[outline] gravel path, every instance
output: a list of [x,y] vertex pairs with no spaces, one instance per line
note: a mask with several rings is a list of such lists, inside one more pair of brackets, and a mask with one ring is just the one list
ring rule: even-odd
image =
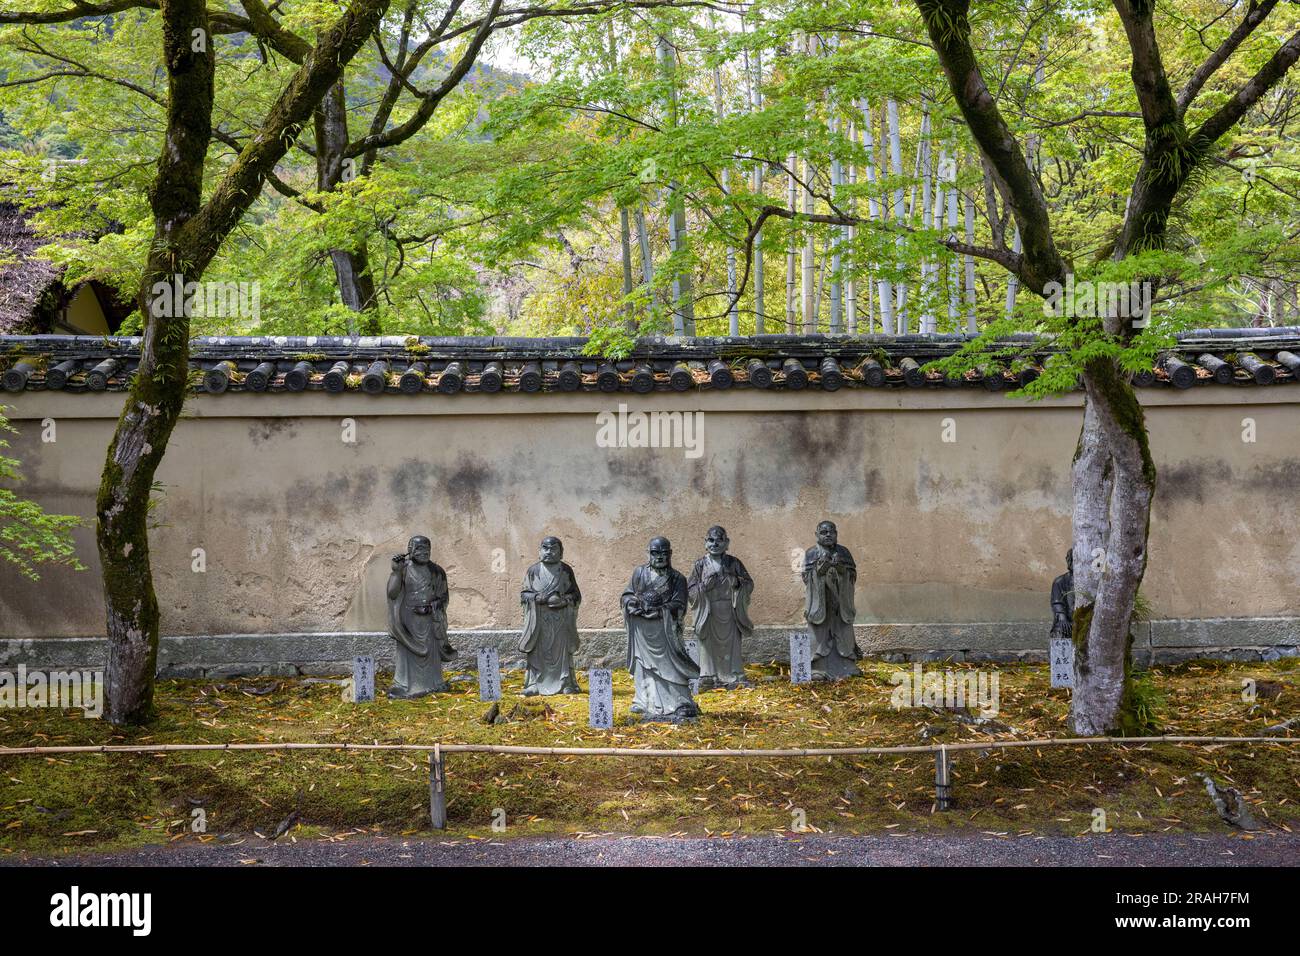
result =
[[648,837],[530,838],[496,841],[413,839],[360,836],[339,841],[319,840],[271,843],[254,838],[239,844],[175,844],[122,852],[51,859],[0,857],[0,865],[240,866],[373,866],[616,866],[788,866],[811,865],[846,866],[1268,866],[1295,865],[1300,859],[1300,834],[1265,832],[1246,837],[1239,834],[1156,834],[1137,837],[1118,834],[1076,837],[998,837],[978,835],[819,836],[809,835],[696,838]]

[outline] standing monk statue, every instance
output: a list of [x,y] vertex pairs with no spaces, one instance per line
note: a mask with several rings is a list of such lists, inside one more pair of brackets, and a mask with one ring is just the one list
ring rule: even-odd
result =
[[548,536],[540,542],[539,562],[528,568],[522,587],[523,627],[518,647],[527,657],[524,696],[581,693],[574,671],[573,656],[578,646],[577,613],[581,595],[572,568],[562,561],[563,545],[558,537]]
[[635,693],[631,711],[646,720],[679,723],[692,720],[700,713],[693,699],[690,681],[699,677],[699,669],[686,652],[682,637],[682,624],[688,601],[687,578],[671,567],[671,544],[665,537],[655,537],[648,545],[649,562],[636,568],[621,599],[628,636],[627,666],[634,679]]
[[817,545],[806,551],[802,575],[806,590],[806,617],[812,633],[812,676],[814,680],[836,680],[862,674],[855,662],[863,656],[856,644],[853,625],[855,618],[854,590],[856,583],[856,565],[849,551],[838,544],[836,525],[830,521],[822,521],[816,528]]
[[1071,638],[1074,607],[1073,566],[1073,549],[1066,551],[1067,572],[1055,578],[1052,586],[1050,599],[1053,616],[1053,622],[1050,638]]
[[407,553],[394,556],[387,587],[389,634],[397,643],[393,681],[387,696],[396,699],[411,699],[450,689],[442,674],[442,663],[454,659],[456,652],[448,642],[446,610],[449,592],[446,574],[431,558],[431,543],[428,537],[414,536],[409,540]]
[[740,639],[751,634],[754,629],[746,610],[755,584],[742,562],[728,553],[729,539],[724,528],[714,525],[707,533],[705,545],[706,554],[695,562],[688,583],[689,596],[695,607],[694,631],[699,645],[700,679],[698,689],[702,692],[718,688],[733,689],[753,686],[745,679]]

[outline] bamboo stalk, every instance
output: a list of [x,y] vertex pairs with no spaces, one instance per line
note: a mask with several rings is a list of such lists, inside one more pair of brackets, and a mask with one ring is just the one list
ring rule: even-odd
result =
[[[624,302],[622,310],[625,314],[624,325],[628,333],[635,333],[638,323],[633,313],[631,304],[628,300],[634,288],[632,276],[631,224],[628,208],[624,205],[619,205],[620,244]],[[616,72],[618,65],[618,52],[614,22],[611,18],[608,22],[608,38],[609,64],[612,72]]]
[[[935,199],[932,186],[933,153],[931,139],[931,117],[927,100],[923,105],[920,139],[918,150],[922,197],[920,226],[923,230],[932,226]],[[929,255],[923,255],[920,268],[920,301],[919,332],[928,333],[935,331],[932,303],[933,289],[933,269]]]
[[[695,336],[693,293],[690,270],[679,267],[674,272],[672,281],[673,293],[673,313],[674,333],[680,336]],[[670,87],[666,106],[668,128],[675,127],[677,120],[676,51],[666,33],[660,33],[657,38],[657,54],[661,70]],[[671,182],[666,190],[670,250],[674,255],[684,250],[686,243],[686,226],[684,202],[677,183]]]
[[[732,245],[728,244],[725,249],[725,256],[727,280],[728,312],[728,322],[729,336],[739,336],[739,307],[737,289],[738,280],[736,250]],[[713,70],[715,109],[716,118],[720,126],[725,118],[725,110],[720,66],[715,66]],[[725,166],[721,171],[720,181],[724,204],[731,196],[730,176],[730,166]]]
[[[807,334],[815,333],[817,329],[817,304],[815,300],[815,244],[814,233],[811,228],[805,228],[801,264],[801,277],[803,331]],[[812,187],[815,176],[815,169],[810,157],[805,156],[803,170],[802,206],[805,216],[811,216],[815,211]],[[813,38],[805,33],[804,38],[804,53],[810,56],[816,52],[816,44]]]
[[[976,298],[977,300],[975,263],[973,255],[968,254],[964,255],[964,273],[967,314],[967,331],[973,335],[977,332]],[[968,246],[973,246],[975,238],[975,206],[973,194],[967,191],[964,197],[963,209],[965,240]]]
[[[832,233],[830,267],[831,278],[829,332],[836,335],[842,331],[843,309],[843,290],[840,276],[842,262],[841,245],[843,241],[843,227],[835,227]],[[843,166],[838,156],[833,156],[831,163],[831,196],[838,206],[843,183]],[[828,125],[832,140],[840,130],[838,117],[832,112]]]
[[[793,335],[797,330],[796,295],[795,291],[796,275],[796,254],[797,228],[792,217],[787,244],[786,267],[786,332]],[[797,213],[797,155],[793,152],[787,157],[788,175],[787,204],[792,215]]]
[[650,248],[648,232],[645,216],[644,208],[639,206],[634,217],[638,240],[641,262],[642,283],[648,285],[653,281],[653,265]]
[[[898,106],[897,101],[891,98],[887,102],[887,121],[889,129],[889,153],[891,174],[899,178],[894,193],[893,218],[895,227],[900,227],[904,221],[904,190],[902,185],[901,140]],[[904,307],[907,285],[905,281],[901,281],[897,284],[895,305],[894,326],[895,334],[907,334],[908,324]],[[895,243],[899,253],[898,267],[902,268],[904,239],[900,231]]]
[[[872,117],[869,101],[863,98],[861,108],[863,117],[862,132],[862,144],[867,156],[866,174],[868,185],[873,188],[868,192],[868,217],[874,223],[880,221],[882,214],[881,203],[878,199],[874,187],[878,185],[876,153],[876,146],[872,129]],[[893,313],[892,309],[893,297],[891,283],[888,279],[882,278],[878,280],[878,300],[880,307],[882,332],[887,332],[893,329]],[[868,319],[867,333],[874,332],[874,315],[870,301],[872,289],[870,280],[867,285],[869,306],[866,312]],[[877,263],[871,262],[871,270],[875,270]]]
[[[956,239],[958,219],[958,197],[956,183],[956,154],[945,150],[942,155],[943,177],[947,184],[946,197],[946,215],[947,237],[951,241]],[[948,307],[949,331],[955,331],[960,328],[959,315],[959,266],[957,257],[950,253],[948,257]]]
[[[755,334],[761,335],[765,333],[765,275],[761,227],[755,235],[752,246],[752,265],[754,292]],[[756,49],[751,71],[751,63],[747,46],[743,52],[743,64],[746,81],[746,96],[748,112],[752,114],[761,109],[761,93],[762,71],[761,50]],[[754,162],[752,173],[752,190],[756,196],[761,197],[763,193],[763,162]],[[745,18],[741,17],[741,33],[745,31]]]
[[[803,316],[803,331],[807,334],[815,333],[817,329],[816,272],[815,237],[812,228],[805,229],[801,263]],[[815,210],[811,187],[815,174],[815,169],[810,159],[805,159],[804,166],[803,210],[806,215],[812,215]]]
[[[1005,314],[1008,319],[1012,317],[1015,307],[1018,289],[1018,277],[1013,273],[1008,273],[1008,280],[1005,307]],[[1013,235],[1012,252],[1018,255],[1022,250],[1022,241],[1019,227],[1017,226]]]
[[[845,280],[845,311],[847,332],[852,336],[858,333],[858,304],[856,270],[856,256],[853,268]],[[850,161],[847,170],[847,183],[850,188],[849,211],[850,215],[857,216],[856,198],[852,192],[857,183],[857,164]],[[844,241],[852,250],[856,237],[856,227],[851,225],[843,228]],[[857,139],[856,124],[850,120],[848,127],[847,139],[851,144]]]

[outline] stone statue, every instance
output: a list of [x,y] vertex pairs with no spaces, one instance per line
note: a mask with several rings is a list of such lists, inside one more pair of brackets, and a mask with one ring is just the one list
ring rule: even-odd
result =
[[700,693],[717,688],[731,689],[753,686],[745,677],[740,640],[754,631],[747,610],[754,583],[742,562],[728,553],[729,539],[724,528],[714,525],[707,533],[705,545],[706,554],[696,561],[688,581],[688,594],[695,608],[694,630],[699,646]]
[[410,699],[450,689],[443,677],[442,664],[456,657],[456,650],[448,643],[446,610],[449,592],[446,574],[441,567],[431,561],[431,541],[425,536],[414,536],[409,540],[407,552],[394,556],[387,587],[389,634],[397,643],[393,681],[387,696],[394,699]]
[[814,680],[836,680],[862,674],[855,662],[863,656],[856,644],[853,625],[855,617],[854,591],[856,583],[856,565],[849,551],[838,544],[836,524],[828,520],[820,522],[816,529],[817,545],[806,551],[802,575],[806,590],[806,617],[812,633],[812,676]]
[[655,537],[648,545],[649,563],[636,568],[622,597],[622,604],[628,636],[627,666],[633,677],[635,690],[632,712],[641,715],[643,720],[679,723],[695,719],[699,712],[692,695],[690,681],[699,677],[699,669],[686,652],[682,637],[682,624],[688,601],[687,578],[671,567],[671,544],[665,537]]
[[541,541],[539,560],[526,571],[520,598],[523,609],[523,627],[518,646],[527,656],[524,696],[581,693],[575,674],[573,656],[579,644],[577,614],[581,596],[572,568],[562,561],[563,545],[559,538],[550,535]]
[[1072,625],[1074,609],[1073,568],[1073,554],[1071,549],[1066,552],[1067,572],[1057,577],[1052,584],[1050,600],[1053,616],[1053,621],[1050,637],[1070,639],[1072,635]]

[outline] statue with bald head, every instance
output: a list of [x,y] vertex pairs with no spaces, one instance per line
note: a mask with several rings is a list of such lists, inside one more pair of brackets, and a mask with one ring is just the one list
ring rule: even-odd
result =
[[690,682],[700,676],[699,669],[686,651],[682,636],[683,622],[688,600],[687,579],[671,566],[672,546],[666,537],[656,537],[649,542],[648,562],[636,568],[622,596],[622,605],[628,637],[627,667],[633,678],[635,690],[632,712],[644,720],[680,723],[695,719],[700,712],[694,701]]
[[1050,634],[1051,638],[1071,638],[1075,598],[1073,582],[1073,552],[1071,548],[1066,553],[1067,572],[1055,578],[1051,589],[1050,600],[1053,616],[1053,626]]
[[457,651],[448,643],[446,610],[449,594],[447,578],[444,570],[431,560],[431,543],[428,537],[417,535],[409,539],[407,552],[393,557],[387,588],[389,634],[396,642],[394,677],[387,696],[396,699],[410,699],[450,689],[443,677],[442,664],[454,658]]
[[863,656],[856,643],[853,624],[856,616],[854,596],[857,575],[855,562],[849,550],[838,543],[837,527],[827,519],[819,523],[816,529],[817,544],[806,551],[802,575],[806,590],[806,618],[809,624],[812,638],[812,676],[814,680],[836,680],[861,674],[856,662]]
[[730,541],[724,528],[713,525],[706,534],[705,555],[697,560],[688,579],[688,593],[695,607],[694,630],[699,646],[700,692],[717,689],[733,689],[752,686],[744,674],[741,639],[753,632],[753,626],[748,615],[748,604],[755,584],[743,563],[728,552]]
[[558,537],[548,536],[541,541],[538,561],[526,571],[521,593],[524,620],[518,647],[527,657],[524,696],[567,694],[581,693],[574,669],[573,656],[578,646],[577,612],[582,598],[572,568],[563,561],[563,545]]

